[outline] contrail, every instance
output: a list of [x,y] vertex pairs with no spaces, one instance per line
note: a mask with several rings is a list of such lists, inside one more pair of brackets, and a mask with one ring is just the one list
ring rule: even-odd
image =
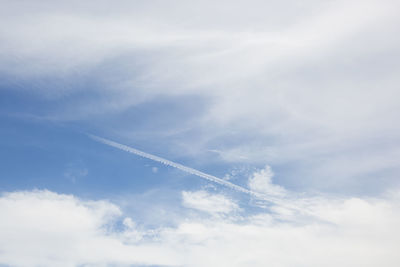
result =
[[288,206],[279,199],[256,192],[250,190],[227,181],[217,177],[183,165],[163,158],[158,156],[147,153],[139,150],[116,142],[97,136],[89,134],[89,137],[99,142],[116,148],[139,156],[145,158],[161,163],[165,165],[173,167],[188,173],[227,187],[240,192],[250,195],[259,199],[274,203],[283,206]]

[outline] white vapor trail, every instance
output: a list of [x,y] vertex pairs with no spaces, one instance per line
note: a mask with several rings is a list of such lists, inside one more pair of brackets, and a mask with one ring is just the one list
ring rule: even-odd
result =
[[[128,146],[94,135],[88,135],[93,139],[99,142],[116,148],[137,155],[163,164],[169,166],[176,168],[180,170],[197,176],[210,181],[227,187],[240,192],[248,194],[259,199],[274,203],[283,206],[288,206],[286,202],[284,205],[280,199],[255,192],[222,179],[217,177],[200,171],[183,165],[160,157],[155,155],[150,154]],[[291,208],[296,208],[292,206]]]

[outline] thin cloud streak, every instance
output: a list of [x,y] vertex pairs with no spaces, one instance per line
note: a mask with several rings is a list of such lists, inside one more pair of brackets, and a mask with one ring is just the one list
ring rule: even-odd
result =
[[256,198],[276,204],[282,206],[288,207],[294,209],[299,209],[291,205],[290,206],[278,199],[273,197],[258,193],[237,185],[217,177],[183,165],[166,159],[152,154],[147,153],[137,149],[101,137],[89,134],[88,136],[94,140],[101,143],[139,156],[145,158],[176,168],[180,170],[207,180],[227,187],[236,191],[244,193]]

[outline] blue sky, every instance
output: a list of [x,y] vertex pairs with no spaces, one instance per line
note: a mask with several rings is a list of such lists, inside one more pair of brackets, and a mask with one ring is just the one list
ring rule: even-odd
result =
[[[380,266],[398,266],[400,259],[396,252],[400,234],[396,226],[400,221],[400,128],[397,122],[400,114],[399,71],[399,3],[390,0],[346,1],[203,1],[43,1],[39,3],[3,0],[0,15],[0,212],[0,265],[9,266]],[[223,185],[186,171],[123,150],[94,139],[91,134],[189,167],[225,181]],[[247,194],[234,189],[230,184],[240,186]]]

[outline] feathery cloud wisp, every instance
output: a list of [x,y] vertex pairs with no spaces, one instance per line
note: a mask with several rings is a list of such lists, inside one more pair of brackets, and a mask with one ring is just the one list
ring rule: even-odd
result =
[[264,200],[269,201],[273,203],[280,203],[279,199],[258,193],[232,183],[226,180],[217,177],[183,165],[166,159],[161,157],[150,154],[128,146],[100,137],[93,135],[89,135],[92,139],[99,142],[116,148],[125,151],[163,164],[169,166],[176,168],[180,170],[207,180],[227,187],[240,192],[245,193],[258,198],[262,198]]

